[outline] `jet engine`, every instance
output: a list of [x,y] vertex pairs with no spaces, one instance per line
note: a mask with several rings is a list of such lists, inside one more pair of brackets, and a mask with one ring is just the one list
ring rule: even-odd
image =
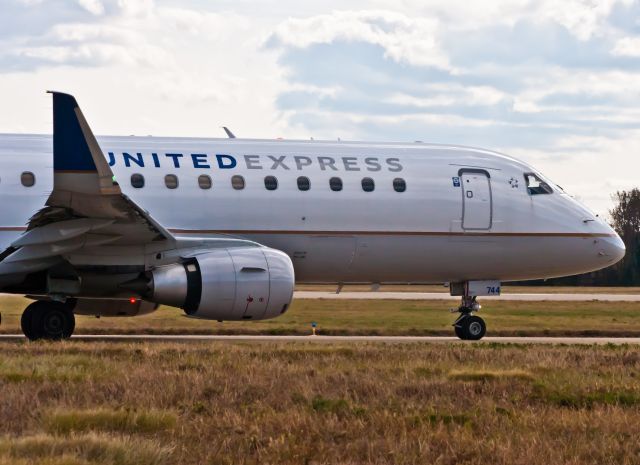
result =
[[292,300],[295,279],[293,266],[289,257],[281,251],[264,247],[215,249],[187,259],[182,262],[163,266],[151,270],[148,283],[148,290],[144,298],[154,302],[183,308],[188,315],[202,319],[224,320],[267,319],[275,317],[285,312]]

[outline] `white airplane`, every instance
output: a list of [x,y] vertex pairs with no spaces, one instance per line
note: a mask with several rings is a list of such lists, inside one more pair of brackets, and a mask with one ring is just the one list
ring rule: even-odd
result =
[[462,296],[454,332],[462,339],[481,339],[487,330],[484,321],[475,314],[480,307],[475,297],[500,294],[500,282],[555,277],[593,271],[613,264],[622,258],[626,247],[611,227],[526,163],[488,150],[431,144],[383,144],[306,141],[132,137],[95,138],[73,96],[53,91],[53,136],[0,135],[0,252],[0,291],[27,295],[35,299],[22,314],[22,329],[29,339],[60,339],[72,336],[76,314],[103,316],[132,316],[152,312],[160,303],[182,308],[191,317],[215,320],[254,320],[272,318],[284,313],[292,302],[294,283],[450,283],[451,294]]

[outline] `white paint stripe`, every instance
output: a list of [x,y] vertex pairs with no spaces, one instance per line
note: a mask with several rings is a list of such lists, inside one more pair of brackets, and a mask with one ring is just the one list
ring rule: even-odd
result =
[[[300,299],[327,299],[350,300],[418,300],[460,300],[460,297],[453,297],[446,293],[399,292],[342,292],[338,294],[334,292],[316,291],[296,291],[293,298]],[[532,293],[530,294],[504,294],[501,296],[482,296],[477,298],[481,300],[541,301],[597,301],[620,302],[640,302],[640,294],[579,294],[581,293],[571,294]]]

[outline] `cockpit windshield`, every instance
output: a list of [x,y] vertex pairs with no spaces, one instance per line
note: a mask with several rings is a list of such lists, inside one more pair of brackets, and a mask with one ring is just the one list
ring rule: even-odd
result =
[[524,176],[526,182],[527,190],[530,195],[551,194],[553,191],[549,184],[543,180],[537,175],[534,173],[525,173]]

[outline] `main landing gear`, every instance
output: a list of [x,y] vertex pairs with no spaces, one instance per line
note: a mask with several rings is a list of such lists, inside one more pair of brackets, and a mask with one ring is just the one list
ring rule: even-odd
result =
[[36,340],[40,339],[51,340],[59,340],[69,338],[73,333],[75,326],[75,317],[70,307],[63,303],[55,301],[48,301],[42,300],[31,303],[25,310],[21,318],[21,323],[22,331],[29,340]]
[[472,313],[477,311],[481,308],[480,304],[476,301],[476,296],[470,296],[466,295],[462,297],[462,301],[460,306],[457,310],[460,314],[460,315],[453,324],[456,336],[462,340],[480,340],[486,335],[486,324],[482,318]]

